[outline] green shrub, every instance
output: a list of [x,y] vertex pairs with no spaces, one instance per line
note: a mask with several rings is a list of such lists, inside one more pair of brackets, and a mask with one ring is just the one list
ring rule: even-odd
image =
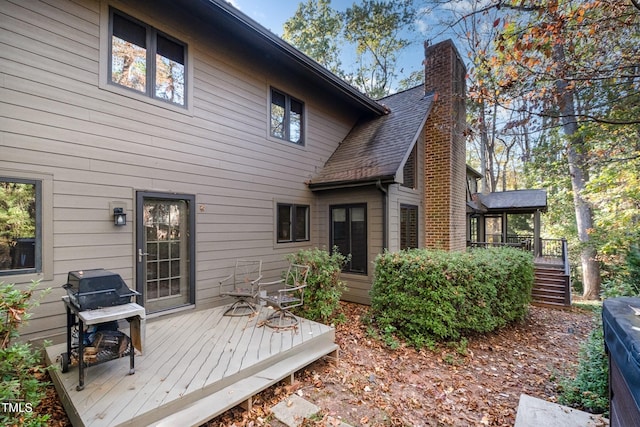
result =
[[0,283],[0,338],[1,342],[0,351],[0,401],[12,405],[18,405],[18,411],[6,410],[0,411],[0,425],[33,426],[46,426],[50,415],[39,415],[33,411],[45,394],[45,390],[48,384],[40,381],[37,375],[46,371],[40,364],[40,353],[26,343],[12,343],[11,341],[19,338],[18,328],[28,320],[30,316],[29,310],[37,305],[37,301],[32,300],[33,292],[38,283],[34,282],[30,287],[25,290],[16,289],[15,285]]
[[616,271],[613,277],[603,281],[603,288],[602,295],[603,299],[623,296],[640,296],[640,245],[631,245],[626,252],[624,265]]
[[523,319],[527,312],[533,284],[533,263],[531,254],[512,248],[491,248],[467,252],[450,252],[415,249],[401,252],[380,254],[375,260],[375,277],[371,292],[371,317],[381,331],[393,330],[415,347],[430,345],[435,341],[455,341],[468,334],[489,332],[516,320]]
[[608,415],[609,404],[608,399],[608,361],[605,351],[602,324],[598,316],[598,326],[590,334],[587,340],[581,347],[579,358],[578,370],[575,378],[565,378],[560,383],[562,392],[559,397],[559,403],[595,413],[604,413]]
[[297,253],[288,255],[287,259],[291,262],[310,266],[310,271],[307,278],[307,286],[305,290],[304,305],[296,310],[296,314],[311,320],[326,323],[344,321],[344,315],[339,313],[340,301],[342,294],[346,289],[345,283],[340,280],[340,274],[348,258],[338,252],[335,247],[332,254],[323,249],[315,248],[301,250]]

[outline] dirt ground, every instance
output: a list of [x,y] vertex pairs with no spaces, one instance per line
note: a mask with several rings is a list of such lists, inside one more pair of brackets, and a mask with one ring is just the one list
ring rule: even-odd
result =
[[[563,310],[532,307],[525,321],[489,335],[470,338],[466,349],[443,345],[435,351],[414,349],[402,346],[393,350],[371,336],[362,320],[368,307],[344,302],[343,309],[348,321],[336,326],[336,340],[340,347],[340,360],[337,366],[321,359],[297,374],[294,385],[277,385],[259,394],[250,413],[237,407],[207,423],[207,427],[230,426],[281,426],[268,409],[294,392],[319,406],[322,412],[313,419],[305,421],[304,426],[319,426],[332,425],[326,420],[333,416],[353,426],[513,426],[520,394],[524,393],[550,401],[557,401],[559,379],[574,374],[580,346],[593,327],[593,314],[579,309]],[[54,391],[50,391],[40,408],[52,416],[50,426],[69,426],[69,422]]]

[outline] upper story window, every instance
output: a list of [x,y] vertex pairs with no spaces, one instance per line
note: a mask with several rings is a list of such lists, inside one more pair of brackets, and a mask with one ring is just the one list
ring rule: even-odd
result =
[[305,241],[309,240],[309,205],[302,205],[278,203],[277,206],[277,242],[280,243]]
[[9,178],[0,176],[0,275],[41,272],[42,268],[41,257],[42,238],[41,227],[41,181],[33,180]]
[[304,144],[303,134],[304,104],[300,101],[282,92],[272,88],[271,95],[270,132],[271,136],[297,144],[302,145]]
[[112,9],[110,13],[110,32],[109,79],[112,84],[116,84],[146,95],[152,98],[159,99],[180,106],[185,106],[185,91],[186,83],[185,68],[186,48],[185,44],[160,32],[154,28]]

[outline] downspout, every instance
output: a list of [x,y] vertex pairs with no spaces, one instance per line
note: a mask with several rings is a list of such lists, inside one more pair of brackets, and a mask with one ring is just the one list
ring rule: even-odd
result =
[[387,205],[388,191],[382,184],[379,178],[376,183],[376,187],[381,191],[382,195],[382,217],[383,221],[382,228],[382,234],[383,232],[382,241],[383,250],[388,249],[387,234]]

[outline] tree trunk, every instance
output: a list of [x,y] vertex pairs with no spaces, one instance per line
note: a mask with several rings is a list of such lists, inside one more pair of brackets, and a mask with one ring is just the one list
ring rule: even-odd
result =
[[[588,170],[583,136],[578,133],[578,128],[574,105],[575,94],[564,78],[560,78],[555,82],[559,95],[559,106],[563,130],[568,140],[567,156],[572,187],[578,234],[579,240],[582,246],[581,253],[581,259],[583,282],[583,298],[588,299],[598,299],[601,285],[600,268],[595,249],[590,241],[589,232],[593,227],[593,219],[592,208],[583,195],[588,177]],[[554,46],[554,58],[563,69],[566,64],[564,46],[559,43]]]
[[488,139],[486,122],[485,105],[484,98],[482,98],[480,102],[480,113],[481,123],[480,130],[481,136],[480,163],[480,172],[482,176],[481,181],[481,193],[485,194],[488,193],[487,176],[488,176],[487,159]]

